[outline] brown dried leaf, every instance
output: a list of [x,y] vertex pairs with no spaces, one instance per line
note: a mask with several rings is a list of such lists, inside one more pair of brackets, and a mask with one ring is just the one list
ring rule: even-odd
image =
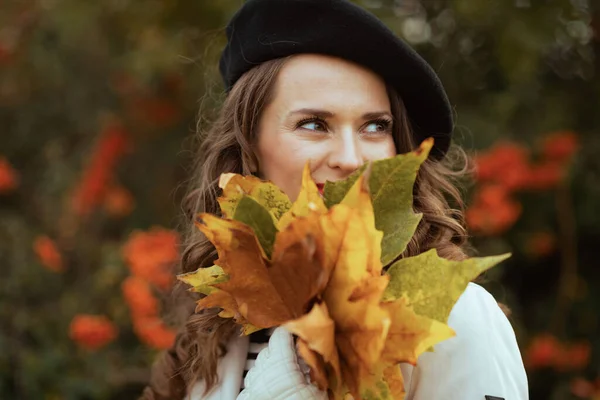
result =
[[[335,326],[334,321],[328,316],[327,307],[324,303],[320,304],[316,303],[313,307],[310,312],[295,320],[289,322],[284,325],[289,331],[301,338],[308,348],[322,356],[324,361],[332,366],[338,380],[341,378],[339,359],[335,343]],[[310,366],[319,369],[319,365],[311,365],[309,361],[305,359]],[[325,370],[315,372],[318,375],[323,375]]]

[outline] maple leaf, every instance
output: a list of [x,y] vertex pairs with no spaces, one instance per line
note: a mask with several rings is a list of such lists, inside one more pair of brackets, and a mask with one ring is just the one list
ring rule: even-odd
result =
[[410,306],[407,298],[404,297],[396,301],[386,302],[382,304],[383,308],[388,310],[392,320],[382,355],[382,359],[390,364],[394,365],[400,362],[406,362],[416,366],[418,357],[429,348],[442,341],[455,336],[454,331],[444,323],[416,314]]
[[[389,312],[380,306],[380,300],[387,285],[388,277],[380,275],[381,267],[379,253],[381,234],[375,230],[370,198],[362,176],[353,185],[342,202],[330,209],[330,214],[342,216],[335,228],[327,232],[329,237],[337,239],[335,264],[328,284],[321,295],[331,317],[335,323],[335,342],[340,355],[340,368],[343,379],[353,395],[358,396],[360,384],[366,382],[381,355],[391,321]],[[305,338],[308,343],[312,342]]]
[[263,181],[254,176],[243,176],[236,174],[229,173],[227,174],[222,174],[219,181],[219,187],[223,190],[222,195],[218,199],[222,214],[226,218],[233,218],[239,203],[245,195],[250,197],[265,208],[272,217],[274,223],[278,221],[284,213],[290,209],[291,203],[287,195],[273,183]]
[[312,382],[316,384],[318,388],[324,391],[327,390],[330,385],[329,381],[331,380],[328,374],[327,367],[323,358],[320,354],[310,348],[306,341],[299,337],[296,343],[298,354],[310,368],[309,373]]
[[[413,188],[418,171],[422,163],[426,160],[433,145],[433,139],[424,140],[418,149],[412,152],[387,159],[374,161],[370,165],[368,184],[370,191],[375,217],[375,225],[377,229],[383,231],[383,238],[381,246],[381,261],[384,266],[390,263],[403,253],[415,232],[422,215],[413,212]],[[332,182],[327,182],[324,189],[325,203],[330,207],[341,202],[355,182],[363,174],[364,168],[342,181]]]
[[403,399],[405,395],[404,384],[404,380],[399,365],[391,365],[393,366],[386,367],[383,372],[384,379],[389,388],[390,394],[391,399]]
[[325,372],[325,363],[329,363],[332,367],[337,378],[340,379],[341,375],[339,361],[339,357],[335,343],[335,323],[329,316],[325,303],[316,303],[309,313],[295,320],[288,322],[284,325],[289,331],[297,335],[302,341],[298,351],[302,348],[303,358],[316,376],[315,380],[323,391],[327,385],[327,380]]
[[[450,311],[470,280],[507,256],[459,261],[443,260],[433,251],[397,261],[383,274],[383,267],[401,255],[414,234],[421,217],[413,211],[412,191],[419,167],[426,159],[433,143],[426,139],[417,151],[390,159],[373,162],[342,182],[327,183],[323,200],[310,175],[309,163],[304,166],[301,191],[294,204],[286,203],[279,190],[254,178],[245,179],[235,175],[224,176],[221,182],[225,194],[220,200],[224,219],[202,213],[197,226],[215,246],[219,257],[210,269],[180,276],[193,290],[208,295],[198,302],[198,308],[221,307],[221,317],[234,318],[248,333],[258,329],[283,325],[298,337],[297,348],[300,355],[310,367],[311,380],[337,400],[350,393],[354,399],[403,399],[405,390],[398,364],[404,362],[415,364],[421,354],[455,334],[446,324]],[[271,194],[268,200],[257,195],[258,188]]]
[[226,281],[228,277],[224,272],[222,268],[217,265],[205,268],[200,268],[193,272],[181,274],[177,276],[177,279],[191,286],[190,291],[201,293],[207,295],[217,290],[213,285]]
[[270,258],[277,231],[271,215],[267,209],[252,198],[244,194],[239,201],[234,213],[233,219],[241,222],[252,228],[263,250],[268,258]]
[[[265,328],[280,324],[292,318],[292,313],[283,305],[280,295],[270,281],[263,251],[252,229],[241,222],[230,220],[223,220],[209,214],[202,214],[198,227],[216,247],[219,257],[215,262],[230,277],[227,281],[213,285],[221,291],[210,294],[198,302],[198,309],[220,306],[229,313],[238,313],[251,324],[261,328]],[[262,301],[272,306],[260,313]],[[231,300],[226,307],[219,303],[224,300]]]
[[455,261],[444,259],[438,256],[435,248],[419,255],[399,260],[388,268],[387,274],[390,275],[390,282],[384,294],[384,300],[398,299],[404,296],[408,298],[415,313],[446,323],[453,306],[471,281],[490,268],[508,258],[511,254],[479,258],[471,258],[461,261]]
[[314,211],[322,213],[327,211],[325,204],[314,181],[312,179],[310,172],[310,165],[307,161],[303,170],[301,190],[297,198],[288,211],[284,213],[278,222],[277,225],[278,230],[284,230],[294,218],[303,217]]
[[[216,247],[219,257],[215,262],[229,278],[225,281],[209,284],[213,287],[219,289],[198,302],[199,309],[211,307],[223,307],[227,316],[238,315],[237,322],[242,318],[250,324],[259,328],[269,328],[299,317],[307,311],[310,301],[327,284],[330,271],[322,267],[323,255],[322,246],[313,239],[321,236],[318,220],[303,219],[295,220],[286,231],[279,233],[276,240],[271,261],[267,260],[253,229],[238,221],[221,219],[209,214],[202,214],[197,226]],[[191,281],[191,276],[182,278]],[[224,306],[219,302],[227,302]]]
[[380,276],[382,271],[381,256],[381,244],[383,236],[383,232],[377,229],[375,225],[375,216],[368,185],[368,177],[372,169],[367,168],[366,172],[358,178],[349,190],[340,204],[346,205],[357,210],[358,212],[357,216],[362,220],[364,233],[363,234],[371,241],[368,245],[368,251],[366,269],[373,276]]
[[242,313],[234,297],[229,293],[223,290],[215,289],[210,294],[210,295],[202,299],[197,302],[196,312],[206,308],[218,307],[222,309],[218,316],[225,318],[233,318],[236,322],[242,326],[242,332],[246,335],[259,330],[262,328],[250,323]]

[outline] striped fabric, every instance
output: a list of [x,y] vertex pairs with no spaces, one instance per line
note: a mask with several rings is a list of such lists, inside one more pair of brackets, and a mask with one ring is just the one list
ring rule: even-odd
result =
[[[257,332],[255,332],[249,335],[249,347],[246,361],[243,373],[243,378],[245,378],[248,372],[254,365],[259,352],[268,346],[268,342],[273,329],[268,330],[264,329]],[[244,388],[244,379],[242,379],[240,391]]]

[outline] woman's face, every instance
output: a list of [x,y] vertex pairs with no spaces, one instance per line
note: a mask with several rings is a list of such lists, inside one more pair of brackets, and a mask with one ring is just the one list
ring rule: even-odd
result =
[[333,181],[345,178],[367,161],[391,157],[396,154],[392,131],[392,117],[389,100],[384,81],[376,74],[360,66],[344,60],[322,55],[305,54],[292,57],[282,68],[275,84],[273,101],[266,107],[260,120],[257,142],[257,151],[260,177],[271,181],[281,188],[293,201],[300,191],[302,171],[307,160],[310,160],[311,175],[320,188],[327,181]]

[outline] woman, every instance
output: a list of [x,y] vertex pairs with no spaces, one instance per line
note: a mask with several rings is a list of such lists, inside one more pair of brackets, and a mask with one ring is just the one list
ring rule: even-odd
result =
[[[408,152],[428,137],[435,137],[435,147],[418,174],[414,192],[414,208],[424,216],[404,256],[413,256],[435,247],[444,258],[459,260],[465,258],[466,235],[461,213],[451,208],[448,201],[461,205],[459,190],[452,183],[457,174],[450,169],[448,151],[453,124],[451,107],[440,81],[427,63],[371,14],[345,0],[248,0],[232,19],[227,29],[228,43],[221,57],[220,68],[228,94],[217,119],[204,137],[198,157],[198,166],[186,204],[190,224],[198,212],[218,213],[218,177],[225,172],[256,175],[274,182],[294,200],[299,191],[302,168],[310,158],[312,178],[319,184],[344,178],[366,162]],[[327,395],[309,383],[304,362],[296,356],[292,335],[279,327],[269,336],[239,337],[239,330],[231,320],[217,317],[218,309],[194,315],[192,307],[186,307],[187,321],[175,344],[155,365],[151,382],[143,394],[144,399],[327,399]],[[471,283],[452,311],[448,322],[458,336],[435,346],[435,352],[422,355],[416,367],[401,365],[408,399],[528,399],[526,377],[513,330],[495,301],[483,288]],[[192,227],[182,261],[182,273],[211,265],[216,257],[213,246]]]

